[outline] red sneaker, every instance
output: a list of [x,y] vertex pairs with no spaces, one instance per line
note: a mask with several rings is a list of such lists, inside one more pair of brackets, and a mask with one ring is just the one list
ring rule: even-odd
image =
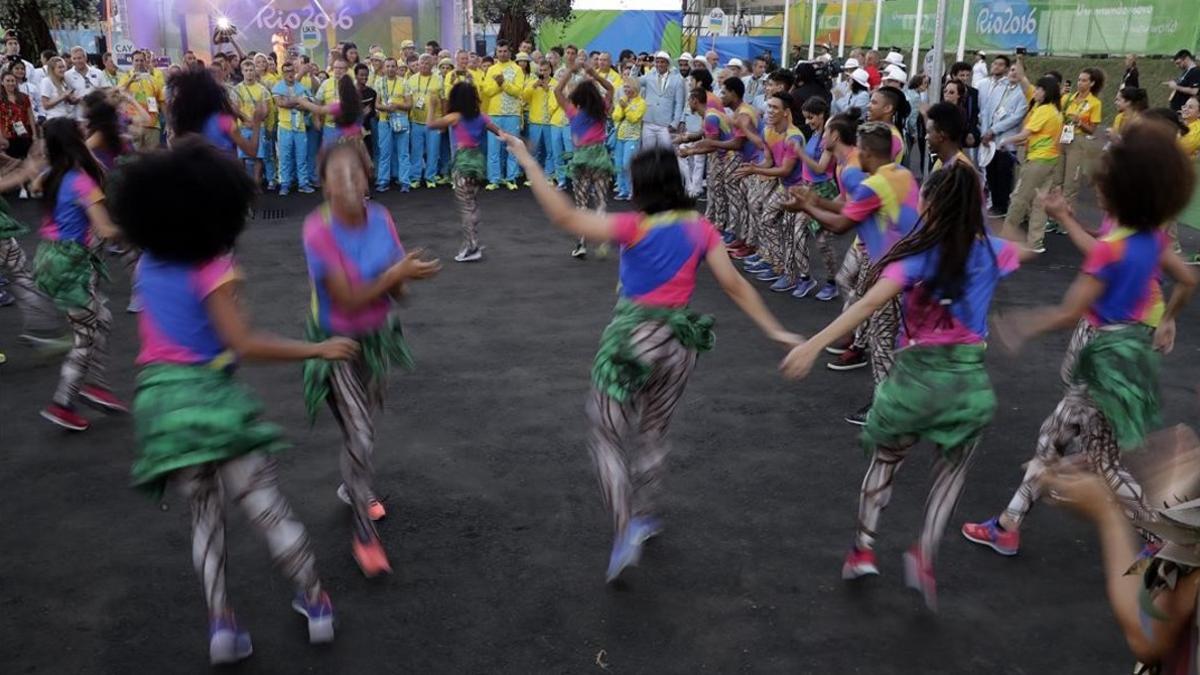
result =
[[843,354],[853,346],[853,335],[847,335],[837,340],[832,344],[826,347],[825,350],[829,354],[837,356]]
[[41,416],[52,423],[62,428],[74,431],[82,431],[87,430],[90,426],[90,422],[85,418],[72,410],[56,404],[52,403],[40,412]]
[[837,371],[849,371],[867,366],[869,363],[865,350],[861,350],[851,346],[836,359],[827,363],[827,368]]
[[754,254],[756,250],[745,246],[740,247],[732,247],[728,248],[728,254],[733,258],[738,259],[742,259]]
[[105,412],[112,413],[128,413],[128,406],[118,398],[109,390],[92,385],[84,385],[80,391],[80,396],[87,402]]
[[932,566],[921,554],[918,546],[914,545],[904,555],[905,574],[907,586],[916,590],[921,593],[928,609],[936,612],[936,584]]
[[993,518],[981,523],[964,523],[961,529],[963,536],[969,541],[989,547],[999,554],[1006,556],[1013,556],[1018,553],[1020,541],[1019,531],[1003,530],[999,527],[998,518]]
[[383,573],[391,573],[391,568],[380,540],[375,536],[364,542],[354,537],[352,543],[352,553],[361,570],[366,577],[371,578]]
[[851,580],[866,576],[879,574],[876,563],[876,558],[873,550],[861,550],[855,547],[846,555],[842,570],[842,579]]

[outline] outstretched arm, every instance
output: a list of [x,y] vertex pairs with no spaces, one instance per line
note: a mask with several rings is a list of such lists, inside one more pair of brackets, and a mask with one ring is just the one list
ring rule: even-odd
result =
[[350,339],[337,337],[318,344],[280,338],[273,335],[254,331],[246,319],[237,296],[237,283],[230,282],[222,285],[209,294],[205,301],[205,306],[223,343],[230,346],[240,358],[250,360],[301,360],[311,358],[321,358],[331,360],[346,360],[358,352],[358,344]]
[[864,296],[849,307],[825,328],[802,344],[794,348],[783,361],[781,367],[786,377],[793,379],[801,379],[807,376],[816,360],[825,348],[844,335],[848,334],[870,317],[874,311],[896,296],[903,290],[900,283],[882,276],[867,292]]
[[724,246],[713,246],[706,255],[706,262],[722,289],[738,306],[763,332],[767,337],[789,347],[802,343],[803,338],[786,330],[766,306],[759,294],[734,267],[729,258]]
[[522,138],[505,133],[498,134],[506,143],[510,152],[525,171],[536,199],[548,218],[557,226],[575,235],[595,241],[607,241],[612,239],[613,229],[607,217],[599,215],[594,212],[575,208],[566,197],[548,182],[539,164],[530,154]]
[[431,129],[439,130],[449,128],[451,125],[459,123],[462,117],[460,113],[449,113],[445,115],[428,121],[427,126]]

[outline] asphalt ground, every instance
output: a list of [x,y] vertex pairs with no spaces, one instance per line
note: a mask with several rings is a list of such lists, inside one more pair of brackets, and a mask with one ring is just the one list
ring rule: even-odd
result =
[[[253,633],[255,654],[232,673],[452,672],[1128,673],[1132,662],[1105,602],[1097,541],[1087,525],[1054,508],[1038,506],[1027,522],[1020,556],[1006,559],[961,539],[960,522],[990,517],[1005,506],[1033,449],[1038,427],[1059,398],[1058,368],[1069,336],[1064,332],[1033,341],[1018,358],[993,350],[988,363],[1001,406],[978,454],[937,564],[941,612],[932,615],[903,583],[901,556],[919,530],[933,449],[918,447],[901,474],[878,541],[882,577],[851,585],[840,580],[841,559],[851,543],[865,456],[844,417],[869,395],[869,369],[840,374],[821,367],[803,383],[785,382],[775,369],[783,352],[763,337],[703,271],[693,307],[718,315],[718,345],[702,357],[672,426],[673,445],[661,507],[667,528],[620,589],[603,584],[611,534],[585,447],[583,407],[592,356],[614,301],[616,260],[570,259],[571,239],[549,226],[526,190],[481,195],[484,262],[464,265],[449,261],[459,246],[457,216],[449,189],[383,195],[407,247],[425,247],[447,262],[439,278],[415,285],[403,316],[418,368],[392,377],[387,411],[378,419],[377,488],[390,513],[380,527],[395,573],[366,581],[349,555],[349,512],[336,498],[340,433],[327,413],[310,429],[303,410],[299,364],[245,365],[239,375],[265,400],[268,419],[283,424],[294,447],[280,456],[283,488],[312,535],[320,570],[338,613],[337,641],[327,649],[308,646],[302,619],[290,611],[291,586],[271,568],[264,546],[239,513],[230,509],[228,585],[241,624]],[[134,436],[129,418],[92,415],[94,426],[84,434],[64,434],[37,416],[53,391],[59,368],[17,344],[18,310],[0,309],[0,343],[9,360],[0,370],[0,671],[11,673],[184,673],[208,671],[205,608],[191,563],[188,508],[176,494],[160,505],[127,487]],[[299,228],[317,196],[265,197],[237,252],[247,278],[245,297],[257,327],[299,337],[309,299]],[[1050,235],[1049,252],[1002,283],[997,309],[1053,303],[1065,290],[1082,259],[1065,238]],[[1196,424],[1200,323],[1192,309],[1180,320],[1178,345],[1163,369],[1164,420]],[[129,278],[113,263],[110,382],[128,400],[134,388],[135,320],[125,313]],[[841,305],[766,293],[771,309],[792,329],[809,335],[834,317]],[[34,221],[34,206],[20,202],[17,213]]]

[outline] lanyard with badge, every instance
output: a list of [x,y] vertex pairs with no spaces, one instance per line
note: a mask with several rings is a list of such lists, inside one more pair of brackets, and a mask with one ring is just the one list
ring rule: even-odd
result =
[[1006,82],[1006,86],[1001,96],[993,115],[993,124],[1004,119],[1007,115],[1007,111],[1004,107],[1004,103],[1009,93],[1017,87],[1010,82]]
[[[147,109],[150,114],[158,114],[158,109],[157,100],[152,91],[147,93],[144,85],[138,87],[140,93],[144,98]],[[143,83],[151,78],[150,73],[136,72],[133,76],[134,80],[130,87],[137,84]]]
[[[298,108],[293,107],[289,109],[290,126],[293,131],[299,131],[298,127],[300,126],[301,118]],[[298,81],[290,85],[285,84],[285,90],[289,98],[296,98],[296,93],[295,89],[298,85],[302,86]]]
[[[1061,144],[1071,144],[1075,138],[1075,122],[1069,122],[1064,125],[1059,139]],[[1078,118],[1088,111],[1089,105],[1086,98],[1075,117]],[[1068,109],[1077,102],[1077,92],[1071,95],[1070,102],[1063,109]]]
[[[402,111],[389,111],[388,121],[392,132],[402,132],[407,130],[407,115]],[[384,88],[387,99],[386,103],[391,106],[395,91],[395,84],[398,78],[395,78],[390,81],[386,77],[384,80]]]
[[[429,75],[425,85],[420,94],[415,98],[414,105],[415,109],[420,110],[425,110],[426,95],[432,82],[432,74]],[[420,87],[420,80],[421,76],[417,74],[417,86]]]

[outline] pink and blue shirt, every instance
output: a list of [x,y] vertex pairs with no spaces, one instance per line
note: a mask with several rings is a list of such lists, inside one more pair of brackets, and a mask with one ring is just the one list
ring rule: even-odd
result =
[[704,115],[702,126],[703,135],[708,139],[720,141],[726,141],[733,137],[729,119],[723,111],[718,110],[708,109]]
[[[818,130],[814,130],[812,136],[805,144],[805,148],[807,156],[815,160],[819,160],[824,151],[824,141],[823,134]],[[806,163],[802,162],[802,178],[806,183],[813,184],[818,184],[829,180],[829,175],[828,171],[821,173],[814,173]]]
[[[739,158],[743,163],[754,164],[760,162],[763,158],[762,150],[755,144],[750,142],[741,126],[734,125],[733,132],[733,137],[746,139],[739,151]],[[745,115],[749,117],[761,138],[765,128],[765,120],[760,120],[757,111],[751,105],[744,103],[735,111],[734,116]]]
[[237,131],[237,124],[234,116],[224,113],[214,113],[205,121],[200,134],[219,150],[233,154],[238,148],[230,136]]
[[852,195],[859,186],[868,176],[862,169],[858,159],[856,149],[847,158],[844,162],[839,161],[835,167],[835,177],[839,190],[840,195],[844,200],[849,201]]
[[695,289],[698,266],[709,251],[723,244],[719,234],[711,223],[695,211],[670,211],[651,215],[634,212],[621,213],[611,217],[614,241],[620,245],[620,296],[644,307],[680,308],[688,305]]
[[863,181],[851,194],[850,200],[843,208],[842,214],[857,222],[856,232],[865,246],[870,259],[878,260],[898,241],[914,229],[919,223],[919,188],[911,172],[893,163],[884,166]]
[[931,249],[891,263],[882,271],[882,276],[899,284],[904,290],[901,300],[901,317],[898,346],[936,346],[984,343],[988,335],[988,314],[996,287],[1000,279],[1010,274],[1019,267],[1019,249],[1014,243],[995,237],[989,236],[975,242],[967,259],[959,297],[949,304],[943,304],[940,298],[932,296],[926,285],[934,281],[940,259],[940,248]]
[[487,115],[482,113],[472,119],[461,118],[459,122],[453,125],[451,131],[456,149],[477,149],[481,147],[487,127],[491,122],[491,118]]
[[576,148],[594,145],[601,145],[605,143],[607,138],[605,120],[596,120],[573,104],[569,102],[564,111],[568,118],[572,142]]
[[1082,272],[1094,277],[1105,285],[1104,291],[1088,310],[1087,320],[1094,328],[1115,324],[1156,322],[1155,312],[1161,318],[1161,290],[1158,277],[1163,253],[1169,243],[1167,235],[1160,229],[1140,231],[1118,226],[1098,240],[1083,262]]
[[89,219],[87,209],[104,199],[104,195],[96,181],[87,173],[78,169],[71,169],[64,174],[59,185],[58,193],[52,211],[44,216],[40,230],[41,238],[52,241],[72,241],[84,246],[89,246],[92,242]]
[[803,163],[799,158],[800,149],[804,143],[804,138],[799,129],[790,125],[784,132],[780,133],[768,126],[764,133],[764,140],[771,154],[774,167],[781,167],[790,159],[795,161],[793,168],[787,175],[780,178],[783,185],[789,187],[801,184],[803,180]]
[[371,284],[390,267],[404,258],[405,251],[398,237],[392,217],[386,209],[377,203],[367,203],[366,222],[359,226],[349,226],[338,221],[327,207],[320,207],[306,218],[303,228],[303,242],[312,290],[312,314],[325,333],[353,337],[367,334],[385,326],[392,303],[388,297],[380,297],[367,306],[352,312],[334,305],[326,286],[325,280],[333,274],[343,274],[353,288]]
[[138,316],[138,326],[141,348],[136,359],[138,365],[163,364],[196,365],[223,368],[234,366],[237,360],[218,335],[205,303],[208,297],[222,286],[240,279],[240,274],[232,255],[223,255],[201,263],[178,263],[161,260],[145,251],[138,264],[134,290],[144,309]]

